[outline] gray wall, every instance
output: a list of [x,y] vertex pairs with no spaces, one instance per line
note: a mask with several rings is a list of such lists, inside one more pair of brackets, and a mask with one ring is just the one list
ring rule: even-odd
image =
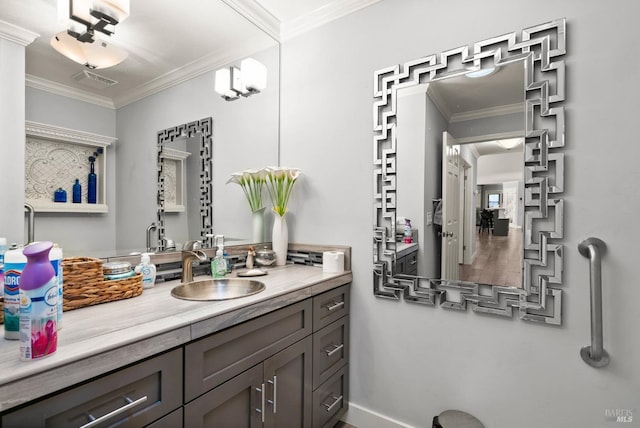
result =
[[[116,247],[115,239],[116,223],[116,200],[115,196],[116,168],[115,159],[119,144],[117,142],[106,149],[107,161],[107,187],[106,202],[109,209],[108,213],[93,214],[81,213],[35,213],[35,240],[48,240],[58,243],[63,249],[65,256],[87,255],[87,249],[90,243],[91,254],[106,255]],[[111,137],[116,136],[116,113],[114,109],[99,106],[32,88],[26,86],[26,120]],[[106,177],[99,176],[97,180],[102,180]],[[68,188],[69,199],[71,194]]]
[[[207,73],[117,110],[117,136],[119,140],[119,148],[117,152],[118,178],[116,189],[117,199],[117,244],[120,252],[145,247],[145,232],[148,225],[156,220],[156,153],[157,131],[209,117],[213,117],[213,219],[214,233],[233,238],[251,238],[251,213],[241,188],[234,184],[225,185],[231,173],[249,168],[257,169],[278,163],[278,48],[274,48],[252,56],[265,64],[268,70],[267,88],[261,93],[250,97],[227,102],[214,92],[214,72]],[[170,230],[166,235],[173,239]],[[263,201],[268,204],[268,195]]]
[[[639,5],[631,0],[610,3],[567,0],[519,2],[504,0],[440,2],[417,0],[386,0],[282,44],[281,161],[305,171],[305,181],[296,190],[290,234],[295,242],[352,245],[353,251],[350,418],[356,426],[385,426],[379,417],[374,423],[356,423],[368,410],[410,426],[429,427],[432,416],[451,408],[469,411],[491,428],[587,427],[596,428],[615,425],[605,417],[606,408],[640,409],[639,337],[635,330],[640,323],[637,265],[640,199],[635,120],[639,112],[635,87],[640,61],[637,51]],[[568,20],[566,190],[564,290],[564,324],[558,328],[468,313],[462,313],[375,298],[372,294],[372,120],[373,74],[375,70],[562,17]],[[605,346],[613,358],[610,367],[598,370],[585,365],[578,350],[589,342],[589,301],[587,261],[575,250],[578,242],[589,236],[600,236],[609,246],[603,266]]]

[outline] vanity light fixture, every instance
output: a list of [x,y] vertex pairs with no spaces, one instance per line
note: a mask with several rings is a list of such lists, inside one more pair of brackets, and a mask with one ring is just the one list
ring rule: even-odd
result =
[[114,33],[113,27],[124,20],[129,16],[129,0],[58,0],[58,7],[59,21],[67,28],[53,36],[50,42],[51,46],[64,56],[91,69],[107,68],[119,64],[128,56],[127,52],[100,38],[96,38],[97,35],[109,37]]
[[266,66],[252,58],[247,58],[241,61],[240,68],[233,66],[226,68],[217,70],[215,74],[215,91],[228,101],[236,100],[240,96],[246,97],[258,93],[266,87],[267,71]]

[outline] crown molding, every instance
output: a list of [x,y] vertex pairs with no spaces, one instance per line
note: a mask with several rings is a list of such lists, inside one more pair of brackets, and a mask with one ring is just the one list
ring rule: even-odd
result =
[[110,98],[93,94],[89,92],[74,88],[58,83],[31,75],[25,75],[25,82],[26,86],[70,98],[108,108],[115,109],[115,106],[113,102]]
[[451,115],[450,122],[451,123],[491,117],[499,116],[516,113],[520,113],[524,112],[524,103],[515,103],[513,104],[507,105],[484,109],[455,114]]
[[113,100],[115,108],[119,108],[189,80],[208,72],[213,71],[238,59],[249,55],[259,51],[262,47],[257,48],[252,39],[247,39],[243,45],[239,46],[235,46],[199,59],[178,69],[168,73],[133,89],[123,96],[115,98]]
[[116,142],[117,138],[81,131],[30,121],[25,121],[25,133],[29,136],[59,141],[69,142],[82,145],[91,146],[106,147]]
[[0,20],[0,38],[5,39],[23,46],[26,46],[30,44],[37,38],[41,35],[31,31],[7,22]]
[[279,43],[281,35],[281,22],[254,0],[221,0],[226,4],[259,28]]
[[307,14],[281,24],[280,32],[282,40],[287,40],[308,31],[321,26],[329,22],[352,13],[356,11],[374,4],[381,0],[342,0],[340,1],[334,1],[323,6]]

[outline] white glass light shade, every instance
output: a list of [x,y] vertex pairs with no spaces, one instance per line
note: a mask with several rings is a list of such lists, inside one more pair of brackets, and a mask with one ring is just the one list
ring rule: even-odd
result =
[[102,40],[98,40],[93,43],[83,43],[71,36],[65,31],[61,31],[53,36],[50,42],[53,48],[63,55],[70,59],[91,69],[98,69],[111,67],[120,63],[128,56],[127,52],[117,47]]
[[478,78],[487,76],[493,74],[497,69],[494,67],[490,68],[486,68],[471,72],[466,73],[466,76],[470,78]]
[[231,89],[231,74],[229,69],[224,68],[216,71],[215,76],[215,82],[214,87],[216,92],[225,98],[235,98],[238,96]]
[[252,58],[247,58],[241,61],[241,71],[242,79],[246,88],[247,89],[254,92],[263,90],[266,86],[267,76],[267,70],[265,65]]
[[521,138],[510,138],[512,139],[497,140],[496,143],[501,147],[507,150],[510,150],[518,146],[522,143],[523,139]]
[[120,22],[124,21],[129,15],[130,11],[130,7],[129,0],[59,0],[58,7],[59,11],[66,11],[66,19],[72,15],[82,19],[90,23],[95,23],[96,19],[90,15],[90,11],[94,10],[102,12]]

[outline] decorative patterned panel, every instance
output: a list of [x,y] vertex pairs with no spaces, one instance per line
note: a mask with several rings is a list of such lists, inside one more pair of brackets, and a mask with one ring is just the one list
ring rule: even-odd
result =
[[[565,81],[566,19],[561,19],[525,29],[519,34],[515,32],[474,43],[473,48],[464,46],[376,71],[374,78],[374,214],[373,241],[374,291],[375,296],[434,306],[438,305],[449,309],[464,310],[469,306],[473,311],[510,317],[516,307],[521,319],[557,325],[561,324],[562,291],[558,286],[562,284],[564,200],[559,196],[564,190],[564,119]],[[396,97],[399,89],[457,76],[483,68],[504,65],[516,61],[525,61],[525,148],[524,161],[525,203],[523,289],[401,275],[395,275],[396,251]]]
[[[33,206],[36,212],[106,212],[106,160],[107,156],[106,149],[111,143],[116,142],[115,138],[28,121],[25,124],[26,133],[25,156],[25,201]],[[105,152],[98,157],[95,163],[95,171],[98,176],[98,204],[87,204],[87,177],[90,171],[89,156],[93,155],[97,148],[102,148]],[[72,187],[77,177],[82,187],[82,204],[72,204]],[[53,203],[53,194],[59,187],[67,191],[67,203]]]

